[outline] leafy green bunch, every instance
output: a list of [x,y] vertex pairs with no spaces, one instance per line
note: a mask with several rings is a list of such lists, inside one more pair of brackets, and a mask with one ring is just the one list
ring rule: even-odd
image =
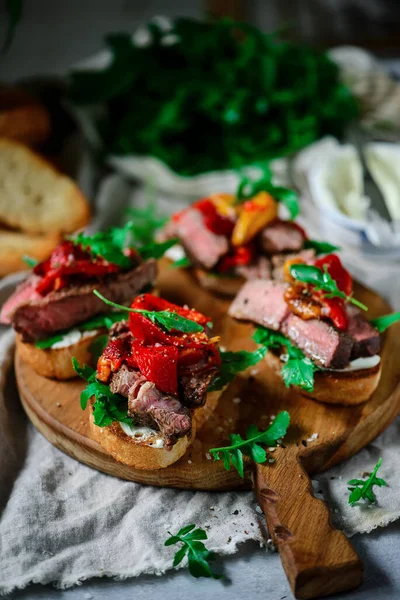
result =
[[211,569],[209,563],[215,559],[215,554],[209,551],[201,540],[207,540],[207,534],[202,528],[197,528],[193,523],[180,529],[176,535],[169,533],[170,537],[165,541],[164,545],[169,546],[181,543],[181,547],[174,556],[173,565],[175,567],[181,563],[185,556],[187,556],[188,562],[188,568],[191,575],[196,578],[205,577],[219,579],[221,576],[214,573]]
[[258,327],[253,335],[254,341],[267,351],[270,349],[285,349],[287,357],[282,367],[281,374],[284,382],[286,386],[295,385],[311,393],[314,388],[314,376],[318,368],[303,352],[281,333],[264,327]]
[[95,121],[104,149],[115,155],[154,155],[180,174],[187,175],[228,168],[238,168],[294,152],[327,134],[340,135],[347,123],[357,116],[358,108],[355,100],[340,80],[338,66],[325,54],[301,44],[279,40],[275,34],[266,35],[252,25],[225,20],[206,22],[185,18],[172,20],[169,28],[157,21],[152,21],[133,37],[128,33],[108,35],[105,41],[111,55],[111,62],[101,70],[73,71],[70,76],[69,97],[78,106],[99,105],[103,107]]

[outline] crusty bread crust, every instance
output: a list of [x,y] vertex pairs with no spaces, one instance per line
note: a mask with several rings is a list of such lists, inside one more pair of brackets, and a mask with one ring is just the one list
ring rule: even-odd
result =
[[98,336],[103,334],[107,331],[105,329],[99,330],[96,335],[84,338],[75,343],[65,348],[53,349],[39,349],[35,344],[22,342],[20,334],[16,334],[16,348],[21,358],[27,363],[40,375],[49,378],[61,380],[67,380],[77,376],[72,365],[72,357],[76,358],[79,364],[87,364],[93,366],[93,360],[92,355],[89,349],[91,345]]
[[0,221],[12,228],[35,234],[64,233],[71,233],[87,224],[90,216],[89,206],[87,200],[72,179],[60,173],[46,160],[19,142],[4,138],[0,138],[0,184],[2,184],[2,193],[0,197]]
[[[377,365],[369,369],[363,369],[352,371],[319,371],[315,373],[314,388],[313,392],[307,392],[299,388],[295,388],[303,395],[324,403],[351,406],[361,404],[367,401],[373,393],[377,387],[381,376],[381,362]],[[277,375],[281,374],[282,363],[278,355],[273,352],[269,351],[265,358],[266,363]]]
[[0,89],[0,136],[19,141],[29,146],[42,144],[50,137],[51,131],[51,122],[50,115],[46,107],[37,100],[29,95],[26,91],[20,88],[12,86],[2,86]]
[[89,415],[89,426],[92,438],[96,440],[117,461],[137,469],[142,469],[151,470],[164,468],[175,462],[184,455],[188,447],[194,438],[195,434],[195,423],[193,423],[191,437],[180,438],[170,451],[163,448],[156,448],[149,445],[155,438],[148,438],[146,442],[137,440],[125,434],[119,423],[115,422],[106,427],[99,427],[94,424],[93,413],[90,406]]
[[15,272],[25,270],[29,267],[23,260],[24,255],[40,261],[47,259],[51,253],[61,241],[59,234],[55,233],[51,233],[48,235],[36,235],[13,231],[0,229],[0,277]]
[[245,282],[245,279],[241,277],[221,277],[215,276],[200,268],[195,268],[194,273],[200,284],[204,288],[214,293],[228,297],[235,297]]

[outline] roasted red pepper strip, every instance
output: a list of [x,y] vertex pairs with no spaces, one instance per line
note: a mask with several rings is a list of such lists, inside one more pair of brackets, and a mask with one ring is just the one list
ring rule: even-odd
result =
[[[97,378],[102,381],[107,382],[111,373],[117,371],[124,361],[127,361],[131,356],[131,346],[129,342],[126,338],[117,338],[117,339],[109,341],[98,361],[97,366]],[[131,360],[130,362],[131,366],[135,366]]]
[[146,346],[139,342],[134,342],[132,346],[133,355],[140,371],[149,381],[153,382],[160,391],[169,394],[178,395],[178,365],[179,349],[175,346]]
[[247,244],[249,245],[240,246],[233,249],[231,253],[223,257],[219,263],[217,267],[218,272],[222,273],[226,273],[234,269],[235,267],[247,265],[251,263],[255,256],[255,248],[253,244]]
[[329,318],[335,326],[339,331],[345,331],[348,329],[349,321],[345,306],[345,301],[340,298],[327,298],[321,297],[320,301],[322,305],[322,316]]
[[340,291],[344,292],[347,296],[351,295],[353,288],[352,278],[350,274],[343,266],[339,258],[336,254],[329,254],[315,261],[314,265],[322,270],[326,268],[331,277],[335,280]]
[[196,209],[202,214],[204,223],[207,228],[215,234],[230,237],[234,228],[235,224],[234,220],[219,213],[214,203],[210,199],[206,198],[194,203],[189,209],[185,209],[173,215],[171,220],[178,222],[185,211],[192,209]]

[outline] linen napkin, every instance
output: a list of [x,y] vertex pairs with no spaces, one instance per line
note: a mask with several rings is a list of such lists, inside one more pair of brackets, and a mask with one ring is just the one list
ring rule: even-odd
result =
[[[162,546],[169,532],[175,532],[188,523],[193,523],[208,530],[208,548],[222,554],[234,553],[239,544],[250,539],[265,545],[265,521],[251,493],[217,493],[154,488],[116,479],[78,463],[52,446],[28,423],[19,404],[11,369],[14,346],[12,331],[3,331],[0,337],[0,595],[33,583],[54,583],[57,587],[66,588],[93,577],[108,576],[123,579],[145,573],[161,574],[171,567],[174,549]],[[332,508],[334,521],[350,535],[383,526],[400,516],[400,421],[396,421],[381,437],[351,460],[316,478],[314,485],[318,496],[324,494]],[[143,201],[147,193],[143,190],[135,191],[119,176],[113,175],[104,180],[98,196],[99,217],[92,226],[97,228],[120,219],[127,206]],[[379,456],[384,457],[380,476],[388,480],[390,487],[377,490],[378,507],[349,509],[346,481],[371,470]],[[6,277],[0,284],[0,305],[8,296],[22,276]],[[166,206],[167,199],[161,198],[160,204]]]

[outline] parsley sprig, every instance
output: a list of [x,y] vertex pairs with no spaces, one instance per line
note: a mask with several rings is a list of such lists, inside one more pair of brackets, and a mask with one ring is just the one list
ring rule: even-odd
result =
[[309,239],[304,241],[304,249],[314,249],[317,256],[323,254],[327,254],[341,250],[340,247],[330,244],[331,243],[315,240]]
[[221,363],[219,371],[213,382],[208,389],[211,391],[217,391],[222,389],[236,377],[237,373],[243,371],[249,367],[255,365],[266,355],[267,349],[263,348],[259,348],[253,352],[243,351],[232,352],[230,351],[220,351]]
[[266,328],[258,327],[253,335],[254,341],[266,349],[276,349],[285,348],[287,355],[287,360],[283,363],[281,373],[284,382],[286,386],[295,385],[311,393],[314,388],[314,375],[318,368],[297,346],[293,345],[289,339],[279,332]]
[[347,301],[366,311],[368,308],[362,303],[351,296],[347,296],[344,292],[340,291],[335,280],[331,276],[326,269],[323,271],[316,266],[303,264],[294,264],[290,266],[290,272],[293,278],[301,282],[313,285],[316,290],[320,290],[326,292],[325,296],[328,298],[338,297]]
[[127,399],[121,395],[112,393],[108,385],[100,382],[96,379],[96,371],[87,365],[80,366],[76,358],[72,358],[73,368],[78,375],[88,383],[85,389],[81,392],[80,399],[81,409],[85,410],[88,402],[91,397],[95,398],[93,406],[93,414],[95,426],[104,427],[110,425],[115,421],[119,421],[131,425],[132,421],[127,412]]
[[207,540],[207,534],[202,528],[196,528],[196,524],[190,524],[180,529],[176,535],[169,533],[170,537],[165,541],[164,545],[169,546],[181,543],[181,547],[174,556],[173,565],[175,567],[181,563],[185,556],[187,556],[188,562],[188,568],[191,575],[196,578],[205,577],[217,579],[222,578],[211,570],[209,563],[215,559],[215,554],[209,551],[201,540]]
[[348,481],[349,489],[350,493],[348,503],[353,507],[362,499],[366,500],[371,503],[375,503],[376,501],[375,495],[373,490],[373,486],[383,487],[388,485],[386,481],[383,479],[376,477],[377,472],[382,463],[382,458],[380,458],[373,471],[366,480],[354,479]]
[[[124,312],[114,312],[95,316],[87,321],[76,326],[80,331],[91,331],[104,328],[110,329],[114,323],[124,320],[126,316]],[[64,338],[72,330],[70,329],[58,333],[48,338],[37,340],[35,344],[37,348],[44,349],[51,348],[56,343]]]
[[152,311],[140,309],[134,309],[120,305],[109,300],[96,290],[94,290],[94,294],[107,304],[116,308],[130,312],[143,314],[147,318],[154,324],[168,331],[178,331],[186,333],[198,333],[204,331],[204,327],[194,321],[168,310],[158,311]]
[[400,321],[400,312],[393,313],[372,319],[370,322],[378,331],[382,333],[392,325]]
[[244,477],[244,469],[243,454],[250,457],[253,461],[260,464],[265,462],[267,458],[267,452],[260,444],[268,447],[272,447],[276,446],[279,439],[283,438],[286,433],[290,423],[290,417],[288,411],[281,411],[275,418],[271,425],[264,431],[260,431],[255,424],[247,428],[245,440],[238,434],[230,434],[231,444],[228,446],[210,449],[209,453],[214,456],[214,460],[220,460],[222,455],[224,468],[229,471],[232,464],[242,478]]

